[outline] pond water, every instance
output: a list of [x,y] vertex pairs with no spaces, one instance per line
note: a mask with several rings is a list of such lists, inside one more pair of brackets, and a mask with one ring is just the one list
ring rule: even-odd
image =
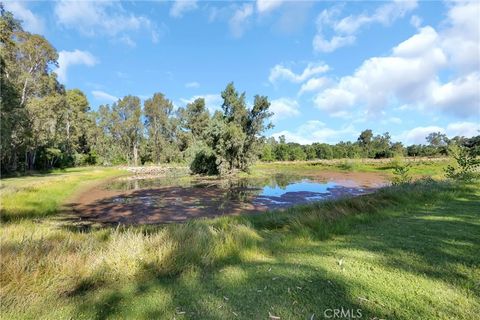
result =
[[293,176],[278,174],[267,178],[229,179],[210,179],[194,178],[186,176],[176,176],[151,179],[118,179],[88,192],[81,196],[75,205],[77,213],[81,219],[105,223],[121,223],[132,224],[176,222],[198,217],[260,212],[268,210],[286,208],[294,205],[347,196],[355,196],[371,192],[385,184],[385,178],[374,174],[324,174],[313,176]]

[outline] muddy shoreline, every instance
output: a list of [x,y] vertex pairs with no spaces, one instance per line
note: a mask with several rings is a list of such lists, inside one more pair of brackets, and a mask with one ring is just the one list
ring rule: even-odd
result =
[[[99,225],[123,225],[176,223],[195,218],[260,213],[269,210],[283,209],[298,204],[303,204],[321,200],[332,199],[348,196],[356,196],[373,192],[388,183],[386,176],[378,173],[332,172],[323,172],[314,175],[310,174],[292,180],[284,177],[285,181],[274,179],[260,182],[254,179],[207,179],[184,177],[185,183],[179,184],[180,178],[174,178],[175,182],[171,185],[160,185],[168,178],[164,177],[145,179],[143,175],[136,177],[131,175],[125,182],[125,177],[108,181],[104,184],[97,185],[79,194],[66,205],[67,221]],[[316,186],[326,185],[323,190],[317,192],[297,190],[288,193],[288,186],[296,182]],[[278,191],[287,190],[287,192],[277,195],[264,194],[273,188]],[[116,183],[128,183],[127,190],[115,186]]]

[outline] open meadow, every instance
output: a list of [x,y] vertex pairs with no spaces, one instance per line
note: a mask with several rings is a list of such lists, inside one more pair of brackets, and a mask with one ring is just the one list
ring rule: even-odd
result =
[[480,47],[480,0],[439,1],[391,0],[374,1],[210,0],[139,1],[61,0],[48,1],[0,0],[0,319],[133,319],[216,320],[233,319],[464,320],[480,319]]
[[[58,171],[48,174],[2,180],[1,270],[1,315],[6,318],[44,319],[63,318],[88,319],[134,318],[219,319],[266,319],[276,317],[283,319],[325,319],[333,309],[343,308],[345,312],[359,312],[365,318],[408,319],[473,319],[480,307],[480,210],[480,186],[477,181],[466,183],[441,180],[421,179],[409,184],[385,187],[373,193],[351,198],[328,200],[265,213],[190,220],[184,223],[167,225],[117,226],[84,228],[64,220],[62,205],[76,193],[85,191],[102,181],[128,174],[122,169],[85,167]],[[250,171],[252,176],[276,173],[339,171],[380,171],[391,175],[390,163],[357,162],[345,169],[345,162],[323,164],[318,162],[258,164]],[[433,162],[423,161],[411,166],[415,175],[441,177],[445,161]]]

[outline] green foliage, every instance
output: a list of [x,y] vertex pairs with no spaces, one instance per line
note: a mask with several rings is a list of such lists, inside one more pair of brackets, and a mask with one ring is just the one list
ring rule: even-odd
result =
[[263,140],[262,135],[265,130],[271,127],[267,122],[271,114],[268,110],[270,105],[266,97],[259,96],[255,96],[253,108],[248,109],[245,100],[245,93],[239,94],[231,82],[221,94],[224,101],[222,105],[223,113],[218,112],[213,115],[208,128],[205,132],[205,141],[212,151],[213,155],[199,154],[200,161],[196,161],[195,172],[211,172],[210,167],[202,169],[196,167],[203,163],[210,166],[214,155],[217,172],[223,175],[238,170],[247,171],[250,166],[257,158],[261,152],[262,142]]
[[207,175],[215,175],[220,173],[217,166],[217,159],[215,155],[212,150],[206,149],[202,149],[195,154],[193,159],[190,165],[190,169],[192,173],[196,174]]
[[262,161],[269,162],[271,162],[275,160],[274,151],[272,145],[268,143],[265,143],[263,147],[261,157],[260,157]]
[[480,166],[480,161],[471,151],[464,147],[452,146],[450,150],[452,155],[456,162],[455,166],[449,164],[445,170],[445,174],[447,178],[457,180],[470,181],[479,175],[478,170]]
[[357,166],[358,166],[357,161],[349,159],[344,159],[340,165],[339,166],[342,170],[351,171],[352,171],[356,170]]
[[[268,312],[285,319],[308,318],[332,306],[356,306],[367,291],[362,310],[365,318],[439,319],[474,319],[478,308],[476,292],[480,236],[478,224],[473,223],[478,217],[478,186],[427,180],[386,188],[365,196],[311,204],[258,215],[231,216],[212,219],[201,219],[181,224],[100,228],[59,224],[55,216],[64,200],[91,181],[117,175],[110,169],[69,170],[39,177],[7,179],[2,190],[2,258],[0,262],[2,271],[1,318],[41,318],[50,319],[87,318],[133,318],[138,319],[188,317],[206,319],[268,319]],[[383,297],[381,303],[369,303],[371,295]],[[402,308],[392,308],[401,301]]]
[[392,179],[392,184],[395,185],[400,185],[407,184],[412,182],[412,178],[409,172],[410,170],[410,164],[399,164],[401,163],[397,164],[393,170],[394,177]]
[[[233,83],[229,83],[221,93],[223,101],[221,110],[210,116],[204,98],[199,98],[174,112],[173,103],[162,93],[156,93],[142,105],[138,97],[127,95],[111,105],[99,106],[96,112],[91,111],[86,95],[78,89],[66,90],[52,70],[58,65],[58,52],[43,36],[26,32],[18,20],[1,6],[0,13],[0,164],[2,173],[35,170],[48,170],[54,167],[64,167],[98,163],[103,165],[183,162],[190,163],[195,159],[195,153],[207,146],[215,157],[218,172],[224,175],[235,171],[247,171],[259,157],[264,161],[298,161],[320,159],[390,158],[396,155],[421,156],[449,155],[448,146],[455,144],[467,147],[473,155],[480,155],[480,136],[470,138],[460,137],[449,139],[443,134],[438,132],[427,135],[428,145],[413,145],[406,148],[400,143],[393,143],[388,132],[376,136],[370,128],[362,131],[356,142],[342,141],[334,145],[319,143],[304,145],[286,141],[285,137],[265,139],[262,135],[273,126],[268,120],[272,115],[267,97],[255,95],[252,108],[247,107],[246,94],[238,92]],[[449,175],[458,175],[457,171],[463,169],[450,169]]]

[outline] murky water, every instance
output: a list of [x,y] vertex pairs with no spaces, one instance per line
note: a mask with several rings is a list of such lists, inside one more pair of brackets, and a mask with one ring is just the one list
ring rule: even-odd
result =
[[181,221],[197,217],[247,213],[286,208],[294,205],[347,196],[354,196],[371,192],[385,184],[384,178],[369,174],[363,175],[353,174],[306,176],[292,176],[280,174],[266,178],[244,179],[204,179],[181,176],[153,179],[131,179],[115,180],[80,197],[77,206],[82,218],[103,223],[160,223]]

